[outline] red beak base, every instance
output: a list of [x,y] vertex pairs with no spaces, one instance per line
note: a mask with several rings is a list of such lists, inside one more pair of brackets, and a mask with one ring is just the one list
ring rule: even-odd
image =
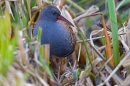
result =
[[59,20],[63,21],[70,25],[74,27],[74,25],[69,21],[61,15],[59,15],[58,17],[58,21]]

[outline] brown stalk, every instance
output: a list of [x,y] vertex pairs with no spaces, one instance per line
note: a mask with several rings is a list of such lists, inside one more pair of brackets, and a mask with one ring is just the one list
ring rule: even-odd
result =
[[[49,44],[45,44],[44,49],[44,58],[43,58],[47,66],[49,64],[49,60],[50,52],[49,54],[50,50],[50,45]],[[46,82],[49,80],[47,80],[48,76],[46,71],[45,70],[44,75],[43,77]]]
[[[105,22],[104,17],[105,16],[101,15],[102,17],[102,21],[104,29],[104,33],[106,41],[106,49],[105,47],[106,55],[106,59],[108,60],[112,55],[112,50],[110,42],[111,43],[110,37],[108,35],[106,26]],[[112,58],[109,62],[110,65],[114,67],[114,59]]]

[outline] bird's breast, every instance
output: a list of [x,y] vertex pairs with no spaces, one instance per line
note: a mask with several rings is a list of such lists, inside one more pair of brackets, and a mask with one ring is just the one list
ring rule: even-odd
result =
[[56,22],[50,22],[46,23],[48,22],[44,23],[43,22],[36,25],[39,25],[35,27],[40,27],[42,28],[41,43],[42,44],[50,44],[50,54],[52,55],[61,56],[65,56],[69,53],[73,52],[74,48],[74,42],[75,44],[74,40],[74,36],[71,34],[73,34],[72,30],[69,30],[71,29],[64,24],[64,23],[58,21]]

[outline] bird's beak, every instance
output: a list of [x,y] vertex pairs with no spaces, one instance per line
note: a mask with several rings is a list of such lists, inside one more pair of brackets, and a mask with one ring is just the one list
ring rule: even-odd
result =
[[69,21],[61,15],[58,16],[58,20],[60,20],[66,22],[68,24],[73,26],[74,28],[74,25]]

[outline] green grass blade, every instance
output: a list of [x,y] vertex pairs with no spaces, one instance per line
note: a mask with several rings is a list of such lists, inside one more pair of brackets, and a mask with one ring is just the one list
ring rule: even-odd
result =
[[77,80],[79,79],[78,75],[81,73],[81,69],[79,68],[75,69],[73,72],[74,80],[78,81]]
[[118,33],[117,20],[116,13],[114,0],[108,0],[108,5],[109,15],[111,23],[112,36],[112,40],[113,50],[114,60],[115,66],[118,65],[119,61],[120,61],[119,56],[119,46],[118,37]]
[[[79,34],[81,38],[83,41],[83,43],[85,47],[86,51],[90,64],[92,68],[92,72],[93,70],[93,66],[91,61],[91,57],[86,43],[85,38],[82,32],[79,32]],[[86,60],[86,62],[87,62],[87,61]],[[87,65],[87,64],[86,63],[86,65]]]
[[41,42],[41,39],[42,29],[43,28],[39,27],[38,32],[38,42]]

